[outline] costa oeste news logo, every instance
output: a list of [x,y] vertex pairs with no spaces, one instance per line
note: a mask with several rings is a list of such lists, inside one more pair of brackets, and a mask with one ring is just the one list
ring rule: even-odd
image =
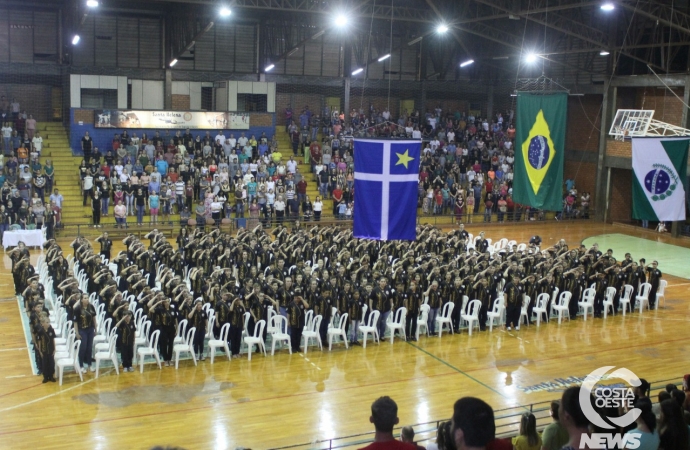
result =
[[[635,395],[633,389],[641,384],[640,379],[631,371],[625,368],[619,368],[608,374],[616,366],[604,366],[593,371],[587,376],[580,389],[579,400],[583,412],[591,424],[601,429],[612,431],[608,433],[594,433],[582,435],[579,448],[600,449],[639,449],[641,434],[632,432],[625,435],[616,431],[620,428],[624,428],[635,422],[641,413],[640,409],[634,408]],[[592,393],[595,405],[598,409],[607,408],[622,408],[627,412],[619,417],[603,416],[595,410],[592,404]],[[619,379],[625,383],[610,386],[597,385],[602,379],[606,380]]]

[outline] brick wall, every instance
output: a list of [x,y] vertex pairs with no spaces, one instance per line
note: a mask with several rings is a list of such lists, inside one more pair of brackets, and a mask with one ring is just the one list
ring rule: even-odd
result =
[[276,93],[276,124],[284,126],[286,120],[285,117],[285,110],[290,104],[293,111],[293,119],[298,120],[300,113],[307,104],[313,113],[321,114],[324,101],[324,96],[318,94],[296,93]]
[[588,95],[581,97],[570,97],[568,101],[567,127],[566,142],[566,149],[597,152],[599,144],[599,132],[598,128],[601,120],[600,109],[603,99],[602,95]]
[[53,115],[52,106],[52,86],[33,84],[0,84],[0,96],[5,96],[9,104],[14,97],[20,104],[21,110],[33,116],[38,122],[52,120]]
[[[659,89],[651,86],[646,88],[638,88],[636,98],[636,109],[655,110],[654,119],[677,126],[682,126],[681,119],[684,106],[681,101],[665,88]],[[684,94],[683,88],[674,88],[673,91],[682,99]]]
[[585,192],[589,192],[591,197],[591,204],[594,204],[595,199],[596,179],[596,164],[592,163],[567,160],[566,159],[564,169],[564,180],[570,179],[574,179],[576,187],[579,193]]
[[191,109],[190,106],[190,95],[184,95],[172,94],[172,109],[175,110],[187,111]]
[[614,139],[607,139],[606,144],[606,155],[616,157],[624,157],[631,158],[632,154],[632,143],[630,140],[624,141],[618,141]]
[[[469,112],[469,102],[465,100],[445,99],[440,99],[428,98],[426,102],[426,106],[431,110],[435,109],[440,103],[443,112],[453,112],[457,111],[466,113]],[[486,107],[485,102],[482,102],[483,109],[481,110],[485,111]],[[495,109],[494,111],[494,115],[499,111]]]
[[631,220],[632,188],[632,170],[622,169],[611,169],[611,198],[609,206],[609,220],[614,221],[624,221],[626,222]]

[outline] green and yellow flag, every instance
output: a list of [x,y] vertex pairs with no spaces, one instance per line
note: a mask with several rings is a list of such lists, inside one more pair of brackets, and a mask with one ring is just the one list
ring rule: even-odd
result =
[[515,165],[513,185],[513,198],[515,202],[535,208],[553,211],[562,211],[562,193],[567,104],[567,93],[540,95],[519,93],[517,100],[515,155]]

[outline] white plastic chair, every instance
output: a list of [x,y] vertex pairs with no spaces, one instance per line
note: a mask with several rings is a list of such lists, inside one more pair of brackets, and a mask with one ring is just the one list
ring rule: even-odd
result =
[[320,350],[323,350],[322,343],[319,331],[322,319],[322,315],[318,315],[311,320],[309,330],[303,331],[302,336],[304,340],[304,352],[306,356],[309,344],[310,339],[315,339],[318,345]]
[[665,280],[661,280],[659,284],[659,285],[656,296],[656,302],[655,309],[658,309],[661,301],[663,299],[665,303],[665,289],[669,283]]
[[222,348],[227,356],[229,362],[231,359],[231,354],[227,342],[227,337],[229,333],[230,327],[230,323],[225,323],[221,328],[219,335],[219,339],[210,339],[208,342],[210,358],[211,365],[214,363],[214,359],[215,353],[217,348]]
[[139,357],[140,373],[143,373],[144,367],[144,361],[146,356],[154,356],[160,371],[161,367],[160,356],[158,350],[158,342],[160,334],[160,330],[155,330],[150,337],[150,346],[145,347],[141,347],[136,350],[136,355]]
[[468,327],[469,335],[472,335],[472,331],[476,323],[477,328],[479,325],[479,313],[481,306],[481,301],[476,299],[468,302],[468,310],[466,314],[461,314],[461,320],[468,322]]
[[266,355],[265,345],[263,337],[263,331],[266,325],[265,319],[264,321],[263,319],[256,322],[253,336],[248,336],[244,338],[244,342],[247,346],[248,356],[248,360],[251,361],[252,350],[254,345],[258,346],[259,351],[263,351],[265,357]]
[[136,358],[138,353],[137,351],[138,347],[148,345],[150,337],[150,333],[151,321],[147,320],[143,322],[142,328],[142,332],[140,337],[136,337],[134,343],[134,362],[136,365]]
[[504,297],[499,297],[494,300],[492,311],[487,312],[487,317],[489,321],[490,331],[492,331],[493,326],[495,318],[498,326],[501,324],[501,318],[502,320],[504,305],[503,307]]
[[648,297],[651,290],[651,283],[643,283],[639,285],[638,291],[638,295],[636,297],[636,306],[639,304],[640,314],[642,314],[644,306],[647,306],[647,309],[649,309],[649,301]]
[[435,318],[436,324],[437,329],[438,327],[438,335],[440,339],[445,325],[447,325],[450,330],[451,334],[455,334],[454,333],[451,316],[455,305],[453,302],[448,302],[444,304],[440,315]]
[[365,325],[360,325],[359,330],[362,334],[363,340],[362,344],[364,349],[366,347],[368,338],[368,334],[371,333],[373,338],[373,341],[380,344],[378,331],[377,326],[380,315],[380,312],[377,310],[372,310],[369,315],[368,320]]
[[272,319],[273,324],[271,328],[274,330],[271,335],[272,346],[272,350],[271,354],[274,355],[276,343],[279,342],[285,342],[289,350],[290,354],[292,354],[292,349],[290,343],[290,336],[287,332],[287,320],[283,315],[274,315]]
[[626,284],[623,288],[623,292],[619,301],[619,304],[623,311],[623,316],[626,316],[626,311],[629,307],[632,313],[632,307],[631,303],[632,295],[634,291],[634,286]]
[[424,332],[426,333],[427,337],[429,336],[428,325],[428,316],[430,308],[429,304],[424,304],[420,306],[420,314],[417,320],[417,325],[415,337],[418,341],[421,328],[424,328]]
[[[595,289],[587,288],[583,292],[581,301],[578,301],[578,306],[583,312],[585,322],[587,319],[587,312],[591,309],[593,316],[594,312],[594,304],[596,293]],[[613,299],[611,299],[611,307],[613,307]],[[615,288],[613,288],[613,289],[615,293]]]
[[386,325],[390,332],[390,336],[391,344],[393,343],[394,339],[395,332],[398,331],[401,335],[401,339],[406,340],[406,332],[405,328],[407,309],[404,307],[400,307],[395,313],[393,318]]
[[272,334],[276,332],[277,331],[274,327],[274,321],[272,320],[276,313],[273,307],[274,306],[268,306],[267,313],[267,334]]
[[73,344],[76,339],[76,331],[72,328],[68,332],[65,344],[56,345],[54,358],[56,361],[59,359],[68,357]]
[[66,345],[67,343],[67,337],[69,333],[69,329],[70,330],[73,328],[72,323],[72,321],[67,320],[69,321],[63,321],[62,325],[60,328],[60,336],[62,337],[56,337],[55,340],[55,345]]
[[109,360],[112,362],[117,374],[119,375],[119,365],[116,350],[116,346],[117,334],[113,333],[109,339],[109,343],[107,351],[100,351],[96,352],[95,357],[95,363],[96,367],[95,374],[95,378],[99,378],[99,372],[100,362],[103,360]]
[[558,301],[559,288],[555,287],[551,295],[550,302],[550,313],[549,317],[553,316],[554,314],[554,305],[556,305]]
[[612,313],[615,314],[616,312],[614,308],[614,299],[617,291],[615,287],[607,287],[604,302],[603,300],[604,314],[604,318],[607,318],[608,309],[611,308]]
[[211,312],[208,316],[208,325],[207,329],[208,329],[205,335],[205,339],[212,339],[214,338],[213,333],[213,329],[215,322],[216,317],[214,312]]
[[303,328],[303,333],[306,332],[310,331],[314,318],[313,315],[313,310],[310,310],[305,313],[305,324]]
[[569,291],[564,291],[560,294],[557,305],[552,305],[552,309],[556,311],[558,316],[558,324],[561,324],[562,319],[564,315],[570,321],[569,305],[572,295]]
[[329,346],[329,351],[333,350],[332,349],[332,345],[334,337],[341,337],[347,349],[348,348],[347,337],[345,329],[348,317],[348,313],[342,313],[340,317],[339,323],[337,327],[332,327],[327,330],[327,335]]
[[78,374],[82,382],[83,380],[83,376],[79,362],[78,357],[81,341],[82,340],[75,340],[69,350],[67,357],[58,359],[56,357],[55,363],[58,373],[60,387],[63,383],[63,377],[64,369],[70,367],[74,368]]
[[251,312],[245,312],[244,315],[243,326],[242,336],[241,338],[243,343],[244,339],[244,338],[248,336],[248,330],[249,320],[251,316]]
[[529,306],[531,302],[531,300],[530,296],[524,295],[523,299],[522,308],[521,306],[520,321],[519,319],[520,325],[521,325],[523,321],[523,317],[524,317],[525,323],[529,326],[530,321],[529,318],[528,314]]
[[533,309],[533,315],[536,315],[537,326],[539,327],[542,315],[544,315],[546,321],[548,322],[548,317],[547,304],[549,300],[550,296],[548,293],[542,293],[537,296],[536,304]]
[[184,319],[180,321],[179,320],[176,331],[176,335],[173,342],[173,345],[178,344],[182,344],[185,342],[186,328],[187,330],[188,320]]
[[93,338],[93,343],[94,352],[97,344],[102,343],[107,343],[110,335],[113,318],[108,318],[103,321],[103,325],[99,329],[99,333]]
[[175,360],[175,368],[178,369],[180,355],[184,352],[191,354],[195,367],[197,364],[196,356],[193,350],[193,342],[194,336],[196,332],[196,327],[191,327],[187,332],[184,342],[178,344],[174,344],[173,349]]

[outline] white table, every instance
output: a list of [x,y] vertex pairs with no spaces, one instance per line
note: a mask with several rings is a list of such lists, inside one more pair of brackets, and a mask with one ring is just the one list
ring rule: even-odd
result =
[[38,229],[34,230],[4,231],[2,244],[4,248],[17,246],[20,241],[24,242],[26,246],[31,247],[36,246],[41,248],[46,241],[43,229]]

